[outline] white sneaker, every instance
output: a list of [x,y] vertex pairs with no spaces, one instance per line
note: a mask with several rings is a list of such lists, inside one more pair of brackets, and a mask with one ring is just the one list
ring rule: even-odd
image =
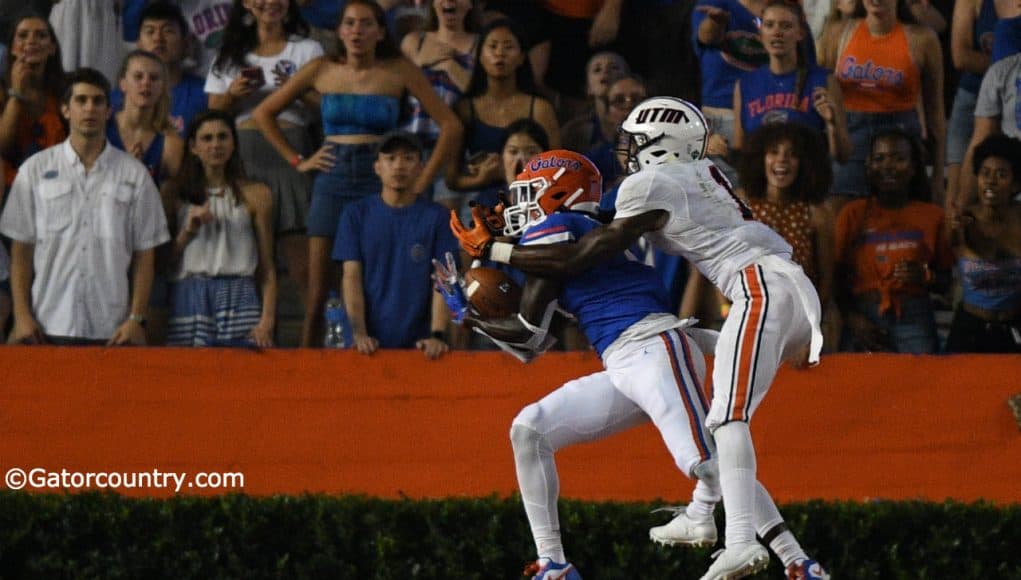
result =
[[672,511],[677,515],[665,525],[654,527],[649,530],[649,536],[652,541],[664,545],[686,545],[696,547],[709,547],[715,545],[718,537],[715,521],[711,518],[704,522],[697,522],[687,517],[684,506],[677,508],[661,508],[661,510]]
[[763,546],[757,543],[753,543],[742,547],[726,549],[714,555],[715,560],[701,580],[734,580],[748,576],[767,568],[769,561],[769,554]]

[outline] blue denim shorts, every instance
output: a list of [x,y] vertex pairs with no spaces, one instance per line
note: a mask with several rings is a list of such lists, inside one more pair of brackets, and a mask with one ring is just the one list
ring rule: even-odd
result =
[[962,163],[971,139],[974,127],[974,113],[977,102],[977,94],[970,92],[963,88],[959,88],[955,96],[950,117],[947,125],[946,138],[946,149],[945,164],[949,165]]
[[380,194],[381,183],[374,170],[375,152],[375,144],[366,144],[333,144],[334,165],[330,170],[317,174],[312,189],[311,203],[307,220],[307,232],[309,236],[326,237],[334,240],[341,213],[346,205],[368,196]]

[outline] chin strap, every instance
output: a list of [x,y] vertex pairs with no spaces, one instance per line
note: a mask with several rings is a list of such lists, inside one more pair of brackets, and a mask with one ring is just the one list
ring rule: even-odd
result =
[[527,349],[521,344],[510,343],[494,338],[478,327],[474,327],[473,331],[487,338],[502,350],[510,354],[523,363],[530,363],[540,352]]
[[559,308],[557,300],[553,300],[547,306],[539,326],[534,325],[527,321],[522,315],[518,313],[518,320],[533,334],[527,341],[520,343],[513,343],[496,339],[478,327],[474,327],[473,330],[489,339],[500,348],[522,362],[528,363],[538,355],[545,352],[556,343],[556,338],[549,334],[549,328],[554,316],[558,312],[566,316],[570,316]]
[[522,325],[530,331],[533,335],[522,345],[530,350],[545,351],[551,343],[547,344],[547,339],[553,337],[549,337],[549,330],[553,317],[559,311],[558,300],[552,300],[546,307],[539,325],[534,325],[527,320],[524,316],[519,313],[518,318]]

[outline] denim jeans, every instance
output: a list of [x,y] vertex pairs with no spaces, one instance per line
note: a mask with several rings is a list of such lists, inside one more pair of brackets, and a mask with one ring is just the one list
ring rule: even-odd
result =
[[[899,318],[893,308],[880,316],[878,311],[879,303],[865,298],[857,298],[855,306],[856,312],[862,314],[882,329],[886,331],[895,353],[930,354],[938,351],[938,339],[933,307],[930,298],[926,296],[907,296],[901,298],[901,312]],[[856,344],[853,336],[845,326],[841,340],[841,350],[845,352],[864,352],[865,349]]]

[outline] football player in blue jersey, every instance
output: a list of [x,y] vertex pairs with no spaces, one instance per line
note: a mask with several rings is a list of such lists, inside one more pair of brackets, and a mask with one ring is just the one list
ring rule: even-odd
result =
[[[581,578],[563,553],[557,509],[559,482],[553,455],[563,447],[602,438],[651,420],[659,431],[678,468],[696,482],[692,502],[667,525],[651,529],[650,537],[663,543],[705,546],[715,544],[718,535],[712,513],[721,496],[714,442],[705,426],[710,403],[703,387],[705,363],[702,351],[715,348],[716,332],[689,328],[695,321],[681,320],[670,313],[669,300],[658,273],[623,252],[570,279],[527,277],[518,316],[487,320],[472,314],[458,294],[455,270],[437,264],[437,286],[453,309],[455,318],[526,362],[553,344],[550,328],[559,314],[573,315],[604,363],[603,371],[571,381],[521,411],[514,420],[510,432],[520,490],[539,558],[524,571],[541,580]],[[595,219],[601,194],[601,177],[590,160],[572,151],[556,150],[534,156],[511,186],[503,234],[520,239],[518,245],[570,244],[602,224]],[[759,485],[761,501],[756,502],[755,521],[759,528],[789,533],[766,490]]]
[[781,364],[803,367],[818,364],[823,343],[820,300],[811,281],[792,259],[792,248],[781,236],[754,218],[752,212],[734,193],[728,180],[706,155],[709,129],[706,119],[695,105],[674,97],[652,97],[636,106],[621,125],[619,145],[629,174],[618,187],[613,221],[584,235],[577,243],[528,246],[498,242],[485,227],[466,228],[452,215],[451,227],[469,256],[511,265],[528,273],[544,277],[571,277],[615,256],[643,237],[663,253],[684,257],[733,303],[723,325],[714,351],[713,396],[707,424],[717,444],[721,487],[726,510],[726,546],[700,580],[736,580],[768,567],[769,553],[755,538],[760,535],[784,562],[789,580],[826,579],[828,575],[815,560],[810,559],[788,530],[774,535],[772,529],[759,527],[756,514],[761,493],[757,481],[757,461],[749,423],[771,388]]

